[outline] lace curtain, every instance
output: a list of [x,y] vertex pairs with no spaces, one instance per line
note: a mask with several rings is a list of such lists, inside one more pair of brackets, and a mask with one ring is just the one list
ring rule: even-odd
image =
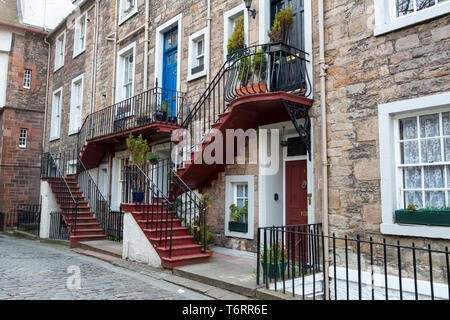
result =
[[[450,172],[446,166],[442,165],[431,166],[422,164],[439,163],[446,161],[450,161],[450,138],[444,136],[450,136],[450,113],[442,113],[442,126],[439,114],[435,114],[409,118],[400,120],[400,132],[402,156],[402,164],[415,165],[403,168],[403,188],[407,189],[404,193],[405,205],[414,204],[419,207],[446,207],[445,191],[432,189],[447,189],[450,185]],[[447,179],[444,178],[447,173]]]

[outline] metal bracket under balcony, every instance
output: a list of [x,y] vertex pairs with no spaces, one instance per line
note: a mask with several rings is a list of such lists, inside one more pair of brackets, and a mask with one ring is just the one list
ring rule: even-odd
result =
[[[296,130],[298,133],[300,138],[304,144],[306,148],[310,162],[311,160],[311,120],[308,111],[308,106],[285,100],[281,100],[284,107],[288,113],[291,120],[294,125]],[[301,118],[304,121],[300,121]]]

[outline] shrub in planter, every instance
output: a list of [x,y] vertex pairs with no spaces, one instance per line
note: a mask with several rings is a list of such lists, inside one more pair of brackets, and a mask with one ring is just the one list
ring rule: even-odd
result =
[[[281,278],[283,273],[287,266],[288,262],[288,254],[287,250],[282,248],[279,244],[273,244],[271,248],[264,253],[263,251],[260,256],[263,273],[266,268],[266,275],[271,278],[275,278],[275,274],[277,274],[277,278]],[[265,268],[264,256],[266,257],[267,267]]]
[[288,42],[293,25],[294,21],[292,7],[289,5],[287,9],[281,9],[275,16],[273,24],[271,30],[267,33],[272,43],[276,43],[280,42],[283,43],[288,43]]
[[244,22],[244,18],[242,15],[236,22],[231,36],[228,40],[227,47],[227,51],[229,55],[236,51],[244,48],[245,46],[245,39]]

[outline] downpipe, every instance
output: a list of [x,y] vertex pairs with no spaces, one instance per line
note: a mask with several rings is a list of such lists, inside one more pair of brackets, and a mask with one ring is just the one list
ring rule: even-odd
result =
[[[320,94],[321,116],[321,143],[322,165],[322,228],[323,236],[327,237],[329,235],[328,216],[328,167],[327,144],[327,131],[326,98],[326,79],[327,75],[326,71],[328,67],[325,61],[324,25],[324,0],[318,0],[318,7],[319,29],[319,57],[320,79]],[[323,243],[324,248],[324,278],[326,282],[324,287],[325,291],[325,300],[330,300],[329,287],[329,266],[330,262],[329,251],[329,239],[327,238]]]

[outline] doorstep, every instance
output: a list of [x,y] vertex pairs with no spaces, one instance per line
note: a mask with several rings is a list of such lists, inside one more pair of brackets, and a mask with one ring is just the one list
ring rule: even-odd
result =
[[256,289],[260,287],[256,285],[256,260],[245,257],[238,257],[214,252],[212,256],[208,262],[189,265],[174,268],[172,272],[176,275],[222,289],[252,298],[256,298]]

